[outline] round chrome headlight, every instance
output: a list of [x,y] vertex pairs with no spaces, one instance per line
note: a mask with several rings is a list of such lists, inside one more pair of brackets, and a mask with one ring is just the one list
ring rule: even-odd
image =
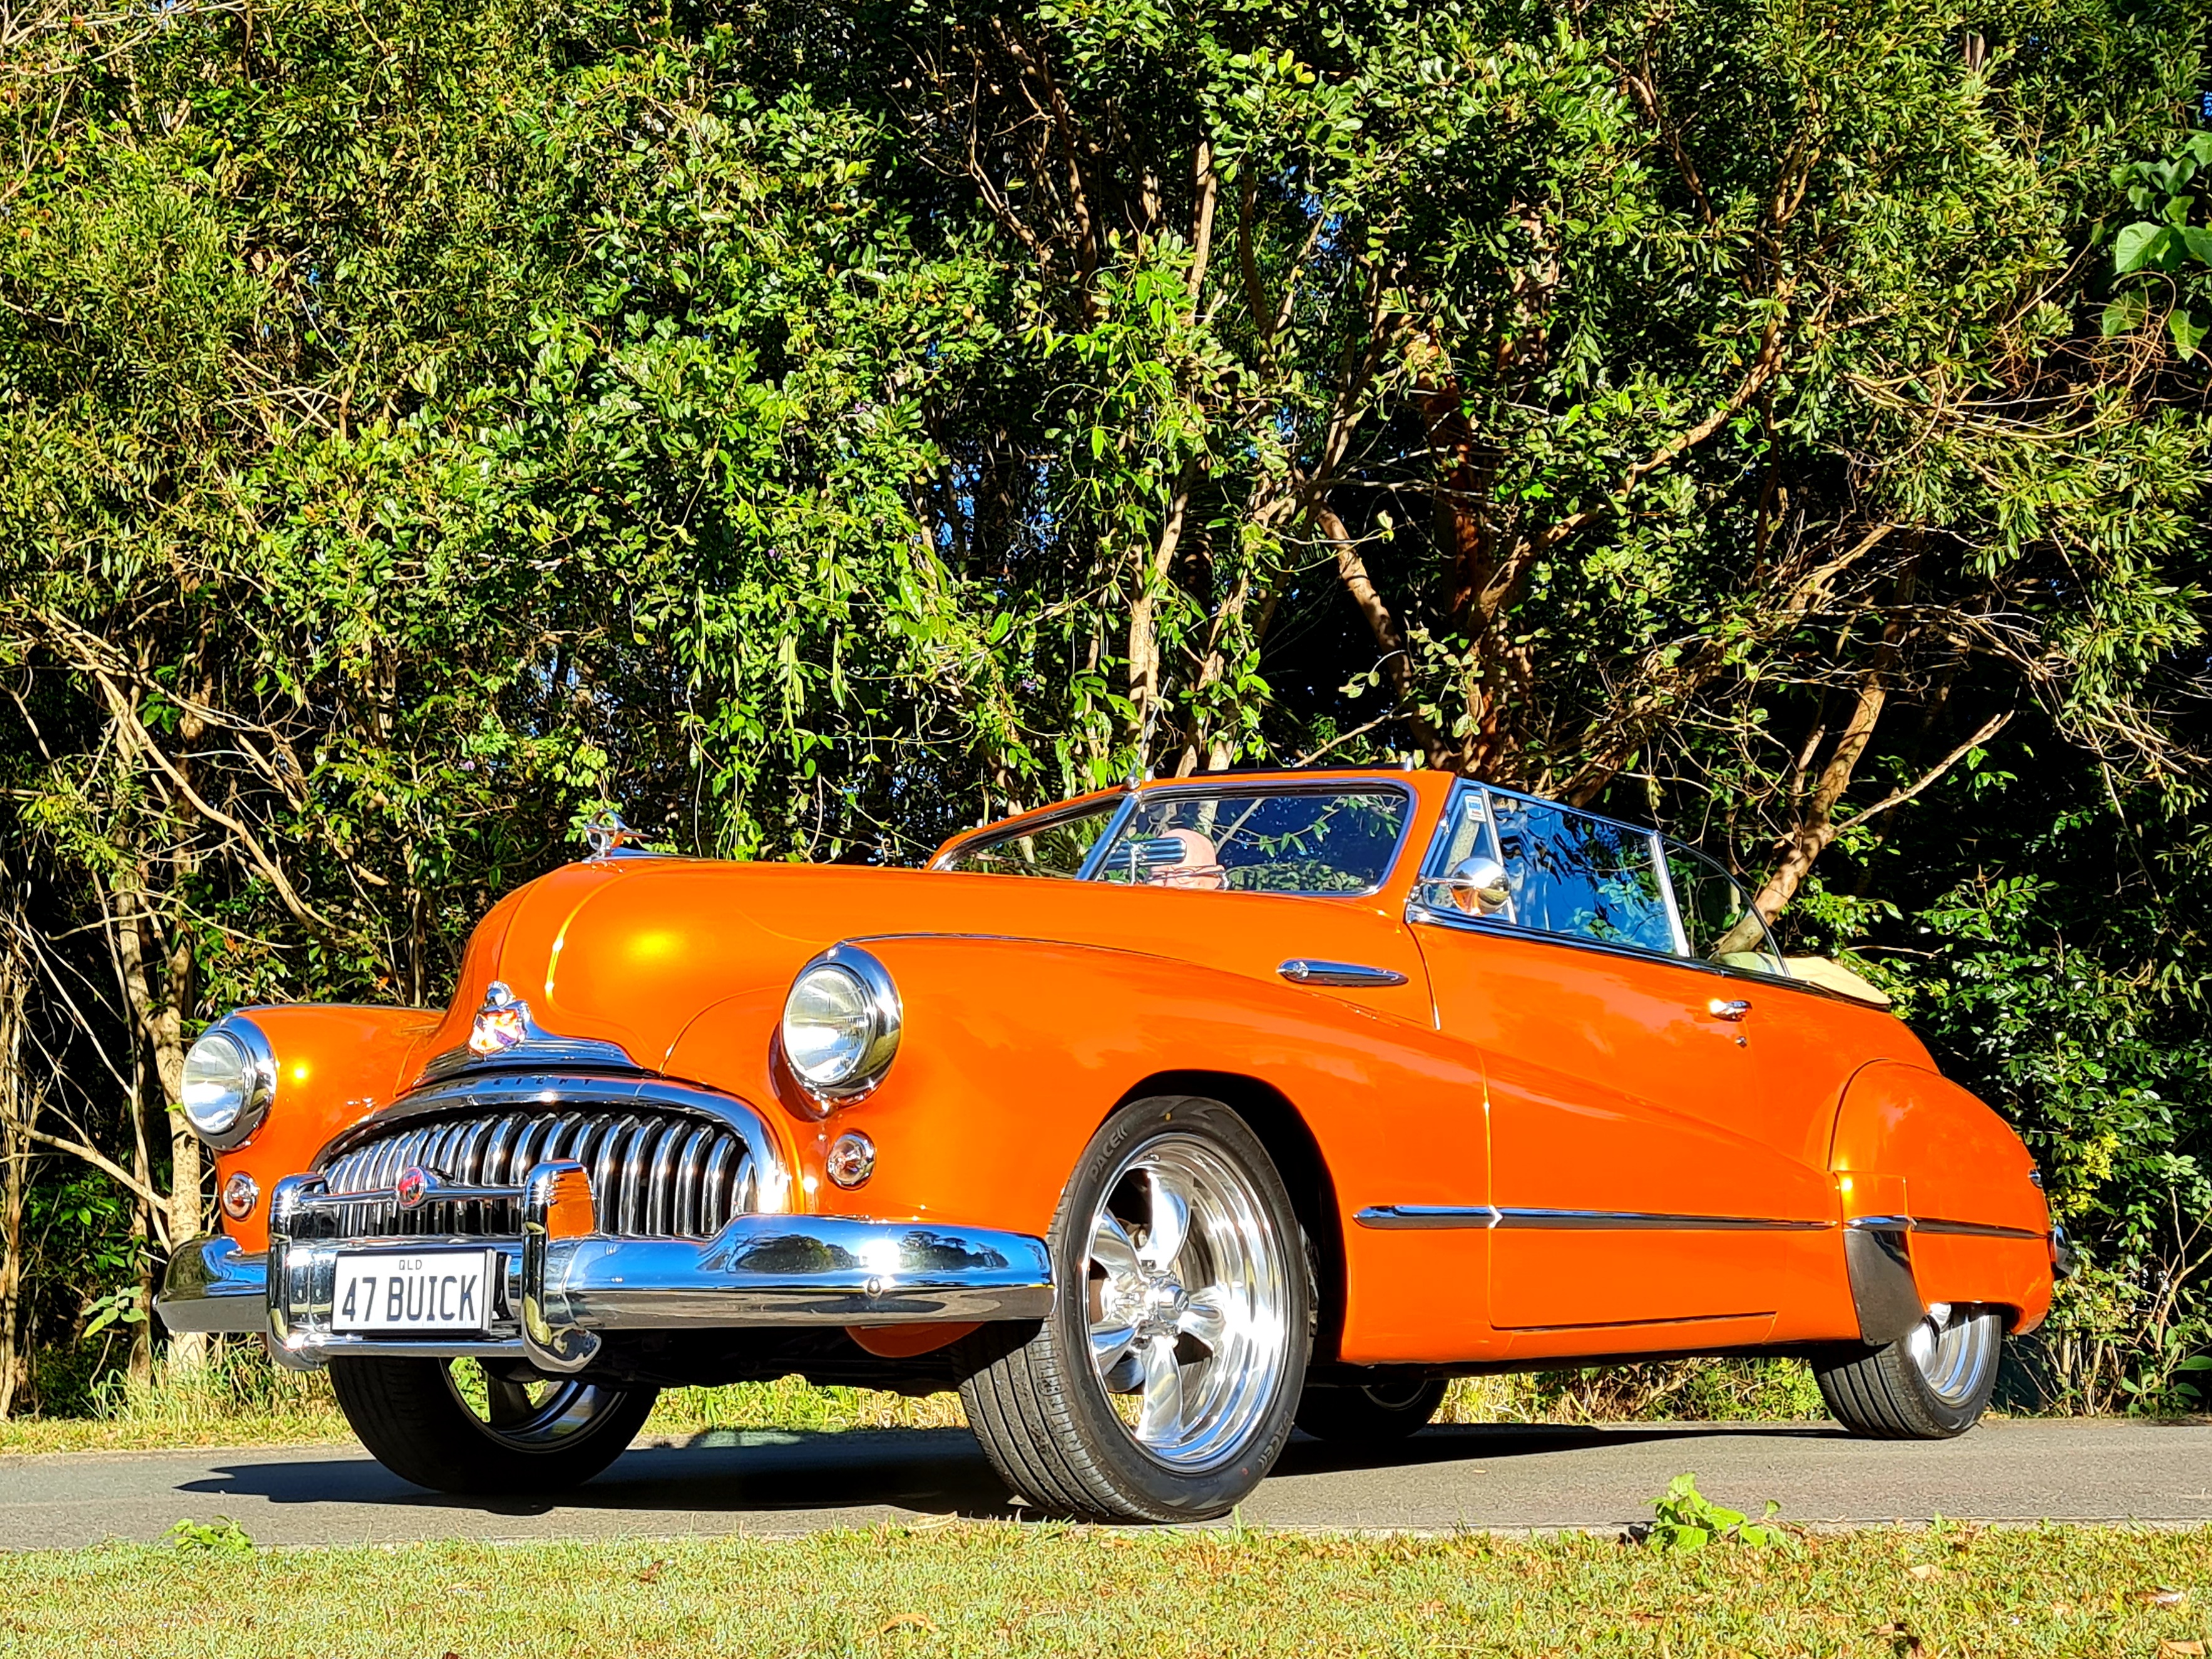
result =
[[204,1141],[221,1151],[243,1143],[264,1119],[275,1092],[276,1070],[273,1053],[259,1029],[243,1018],[232,1015],[211,1027],[189,1049],[183,1066],[182,1110],[191,1126]]
[[867,1091],[879,1082],[896,1053],[902,1023],[900,1001],[888,971],[869,953],[849,945],[837,945],[810,963],[797,976],[787,998],[781,1026],[781,1052],[794,1077],[811,1093],[830,1099],[848,1098]]

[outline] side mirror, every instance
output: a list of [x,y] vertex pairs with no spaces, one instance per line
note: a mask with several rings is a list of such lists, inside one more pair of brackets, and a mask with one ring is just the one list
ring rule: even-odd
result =
[[1511,900],[1511,890],[1507,870],[1498,860],[1481,854],[1463,859],[1439,880],[1428,884],[1454,908],[1469,915],[1493,916],[1504,911]]

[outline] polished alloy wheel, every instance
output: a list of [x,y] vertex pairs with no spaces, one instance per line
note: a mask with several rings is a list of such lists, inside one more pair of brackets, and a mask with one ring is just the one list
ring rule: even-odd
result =
[[1905,1353],[1931,1393],[1948,1405],[1960,1405],[1978,1392],[1986,1392],[1984,1379],[1994,1365],[1996,1348],[2002,1335],[2000,1325],[1972,1305],[1937,1304],[1929,1306],[1925,1317],[1905,1339]]
[[471,1358],[447,1361],[444,1368],[447,1388],[489,1437],[515,1450],[540,1451],[556,1448],[589,1429],[626,1396],[620,1391],[572,1380],[513,1376]]
[[1090,1361],[1131,1437],[1146,1454],[1177,1470],[1202,1471],[1237,1457],[1279,1395],[1291,1347],[1289,1274],[1293,1271],[1267,1220],[1261,1196],[1244,1171],[1207,1139],[1169,1132],[1133,1149],[1108,1181],[1091,1224],[1087,1272]]

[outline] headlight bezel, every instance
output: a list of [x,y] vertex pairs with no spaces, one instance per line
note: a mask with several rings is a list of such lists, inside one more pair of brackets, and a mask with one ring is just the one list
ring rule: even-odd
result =
[[[896,988],[887,969],[871,952],[842,942],[812,957],[793,978],[777,1024],[777,1045],[784,1067],[802,1091],[824,1106],[842,1105],[863,1097],[879,1086],[896,1057],[902,1032],[903,1010]],[[827,972],[839,974],[858,988],[861,1011],[867,1018],[867,1035],[853,1065],[833,1076],[809,1076],[794,1055],[792,1040],[793,1006],[811,975]]]
[[236,1050],[237,1106],[228,1118],[210,1112],[208,1119],[221,1118],[213,1127],[194,1110],[188,1090],[180,1109],[189,1126],[204,1144],[216,1151],[229,1151],[245,1143],[265,1120],[276,1092],[277,1066],[272,1046],[255,1022],[239,1014],[231,1014],[212,1024],[193,1044],[185,1059],[185,1074],[189,1080],[194,1056],[210,1043],[228,1046]]

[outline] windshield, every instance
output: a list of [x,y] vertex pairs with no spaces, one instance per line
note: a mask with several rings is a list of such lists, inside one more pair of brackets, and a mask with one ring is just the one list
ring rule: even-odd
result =
[[1042,821],[1033,821],[1018,832],[981,838],[965,844],[942,862],[940,868],[964,872],[1038,876],[1071,879],[1080,876],[1095,846],[1124,803],[1117,798],[1095,803]]
[[1095,880],[1191,889],[1322,895],[1363,893],[1380,886],[1389,869],[1409,812],[1409,799],[1396,788],[1162,793],[1142,795],[1095,870]]
[[[964,872],[1024,875],[1186,889],[1315,895],[1356,895],[1379,888],[1390,869],[1410,813],[1410,797],[1388,786],[1360,788],[1145,792],[1132,806],[1127,795],[1089,804],[963,845],[937,867]],[[1098,843],[1126,810],[1109,846]]]

